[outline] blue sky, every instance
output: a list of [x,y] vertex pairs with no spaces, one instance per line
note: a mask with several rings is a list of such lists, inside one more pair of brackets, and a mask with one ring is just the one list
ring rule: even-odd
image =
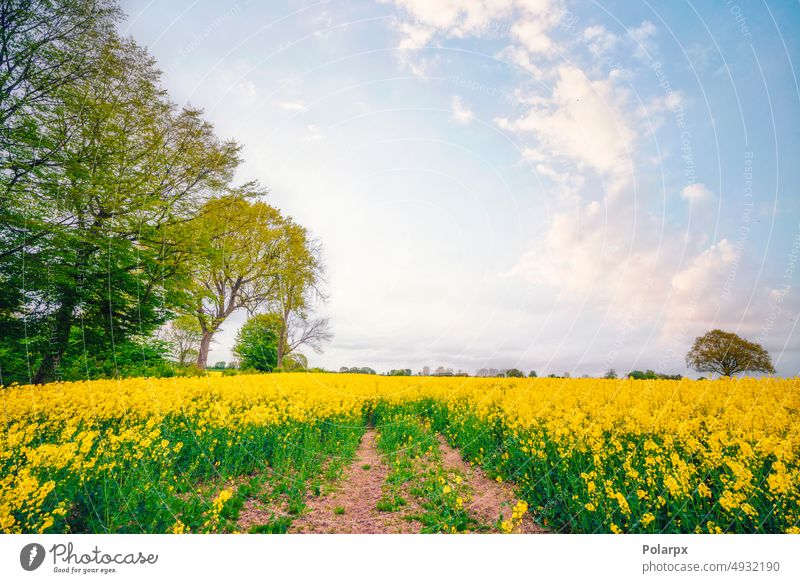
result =
[[[331,318],[336,338],[321,355],[309,354],[312,364],[328,367],[367,365],[380,370],[445,366],[470,372],[485,365],[578,375],[646,368],[685,373],[683,358],[695,336],[719,326],[760,342],[771,352],[780,375],[796,375],[800,366],[797,281],[800,276],[800,95],[797,77],[800,8],[792,2],[570,2],[558,0],[415,0],[237,3],[124,0],[124,31],[149,48],[164,72],[163,82],[177,103],[202,107],[221,135],[245,144],[241,181],[257,178],[271,190],[269,201],[311,229],[324,245],[330,300],[318,310]],[[224,325],[210,359],[228,359],[241,314]]]

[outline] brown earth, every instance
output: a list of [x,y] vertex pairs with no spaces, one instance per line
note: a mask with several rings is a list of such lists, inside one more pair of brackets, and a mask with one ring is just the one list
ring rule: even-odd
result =
[[[418,533],[421,526],[418,522],[404,519],[400,512],[381,512],[376,509],[376,505],[383,495],[383,485],[390,470],[375,447],[376,434],[375,430],[368,430],[363,436],[354,462],[345,471],[339,488],[330,495],[308,499],[308,511],[293,521],[289,533],[348,533],[369,534]],[[337,515],[336,510],[343,511]],[[370,469],[363,469],[368,465]]]

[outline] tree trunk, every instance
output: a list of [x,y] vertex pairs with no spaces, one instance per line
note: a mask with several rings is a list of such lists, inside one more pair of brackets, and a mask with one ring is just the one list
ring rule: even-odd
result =
[[51,337],[50,348],[44,355],[41,363],[32,381],[35,384],[41,384],[55,380],[60,361],[68,346],[76,300],[75,294],[71,291],[63,295],[61,305],[56,313],[53,333]]
[[281,327],[279,334],[277,349],[277,357],[276,370],[281,371],[283,360],[288,352],[288,335],[289,315],[284,311],[282,318]]
[[207,361],[210,345],[214,332],[210,330],[203,330],[198,356],[197,363],[198,368],[206,369],[207,365]]

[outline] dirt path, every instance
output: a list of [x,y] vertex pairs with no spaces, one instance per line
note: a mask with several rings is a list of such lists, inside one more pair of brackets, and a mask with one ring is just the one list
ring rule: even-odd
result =
[[369,534],[412,533],[419,532],[420,523],[403,519],[400,512],[381,512],[376,509],[376,505],[383,495],[382,487],[389,470],[375,446],[376,431],[368,430],[363,437],[354,462],[345,472],[338,489],[327,496],[309,499],[308,512],[294,520],[288,532],[295,533],[352,533]]
[[[506,483],[499,483],[489,478],[482,469],[472,466],[465,462],[458,450],[451,447],[443,436],[438,435],[443,464],[462,473],[465,480],[472,490],[472,499],[467,502],[465,506],[470,513],[480,521],[486,524],[494,524],[502,514],[503,520],[509,520],[512,514],[512,510],[517,501],[511,485]],[[546,533],[547,531],[533,522],[530,513],[526,513],[517,532],[529,534],[538,533]]]

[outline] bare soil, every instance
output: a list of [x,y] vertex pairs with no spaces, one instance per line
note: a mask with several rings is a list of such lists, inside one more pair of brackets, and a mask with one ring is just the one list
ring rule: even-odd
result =
[[368,534],[417,533],[422,526],[417,522],[404,519],[403,512],[381,512],[376,509],[376,505],[383,495],[383,485],[390,470],[375,447],[376,434],[375,430],[368,430],[363,436],[354,461],[345,471],[339,489],[326,496],[308,499],[308,511],[294,520],[289,530],[290,533],[349,533]]

